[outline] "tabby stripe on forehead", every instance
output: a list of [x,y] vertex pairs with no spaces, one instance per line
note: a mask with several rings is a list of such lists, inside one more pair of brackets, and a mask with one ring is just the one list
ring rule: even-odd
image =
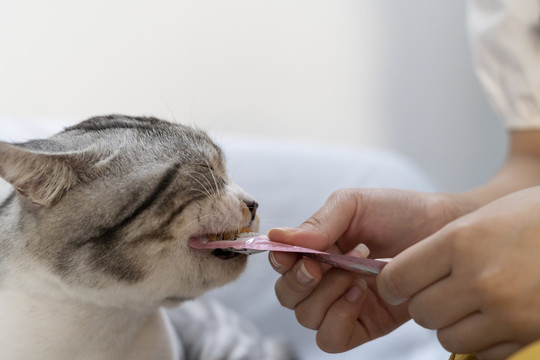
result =
[[125,129],[148,130],[155,130],[156,128],[151,124],[137,123],[115,122],[104,124],[95,124],[82,126],[78,127],[77,126],[68,128],[65,129],[65,132],[75,130],[81,130],[89,132],[94,131],[100,131],[116,129]]
[[100,131],[112,129],[126,129],[149,130],[154,130],[158,127],[163,126],[163,121],[153,117],[127,117],[120,115],[111,115],[107,116],[95,117],[76,125],[66,128],[64,132],[75,130],[89,131]]

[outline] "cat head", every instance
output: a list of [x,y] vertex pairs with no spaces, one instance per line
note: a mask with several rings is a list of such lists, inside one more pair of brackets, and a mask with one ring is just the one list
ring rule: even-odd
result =
[[53,291],[108,305],[156,304],[193,298],[212,288],[234,280],[246,266],[246,256],[217,253],[192,249],[188,245],[189,237],[233,231],[254,225],[256,202],[228,178],[222,151],[204,132],[193,128],[156,119],[115,115],[89,119],[50,138],[18,144],[0,143],[0,175],[16,189],[0,206],[0,256],[9,274],[19,274],[23,282],[29,280],[38,291]]

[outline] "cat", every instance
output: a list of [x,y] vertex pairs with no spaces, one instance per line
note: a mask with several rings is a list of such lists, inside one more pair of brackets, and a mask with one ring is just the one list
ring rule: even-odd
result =
[[248,256],[224,251],[201,251],[188,247],[188,238],[235,231],[247,227],[257,231],[257,202],[228,178],[222,150],[201,130],[149,117],[110,115],[88,119],[49,138],[14,144],[0,142],[0,176],[14,188],[0,204],[0,359],[101,359],[181,359],[181,348],[162,306],[174,306],[199,296],[208,290],[232,281],[244,270]]

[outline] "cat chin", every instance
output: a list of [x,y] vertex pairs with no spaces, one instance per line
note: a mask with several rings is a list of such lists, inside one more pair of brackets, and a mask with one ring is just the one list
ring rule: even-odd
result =
[[219,258],[223,260],[228,260],[237,257],[239,257],[241,254],[234,252],[221,249],[217,249],[212,252],[212,255]]
[[212,253],[209,254],[211,260],[206,264],[203,283],[205,286],[204,292],[216,287],[222,286],[235,280],[236,280],[245,269],[247,265],[247,260],[248,256],[244,254],[230,258],[224,259],[217,257]]
[[195,297],[188,297],[188,298],[173,296],[171,296],[166,298],[161,302],[160,306],[162,306],[166,308],[174,308],[187,301],[191,301],[195,299]]

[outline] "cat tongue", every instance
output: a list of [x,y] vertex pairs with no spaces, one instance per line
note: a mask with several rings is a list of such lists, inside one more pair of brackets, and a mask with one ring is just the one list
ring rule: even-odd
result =
[[318,251],[288,244],[270,241],[267,236],[255,234],[254,236],[252,232],[251,236],[242,236],[236,240],[228,240],[210,241],[207,239],[198,237],[190,239],[189,244],[192,247],[198,249],[226,249],[231,251],[238,250],[255,250],[256,252],[267,251],[299,252],[303,250],[316,253],[320,253]]
[[333,254],[293,245],[271,241],[264,235],[256,235],[258,236],[242,237],[236,240],[210,241],[203,238],[194,238],[190,239],[189,244],[192,248],[201,249],[218,249],[249,254],[265,251],[292,252],[301,254],[336,267],[355,272],[373,275],[378,274],[382,268],[386,265],[388,260],[377,260],[339,254]]

